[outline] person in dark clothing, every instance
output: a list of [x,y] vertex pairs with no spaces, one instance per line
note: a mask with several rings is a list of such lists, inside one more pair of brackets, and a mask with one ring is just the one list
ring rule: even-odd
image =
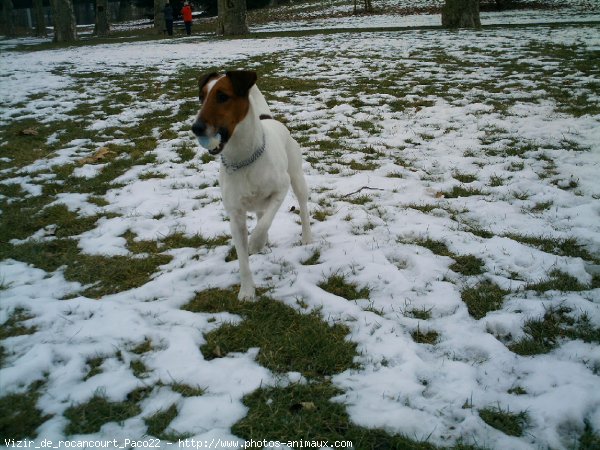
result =
[[183,17],[185,27],[187,35],[191,35],[192,17],[192,11],[191,7],[187,1],[185,1],[183,9],[182,7],[181,13]]
[[164,13],[167,33],[169,36],[173,36],[173,22],[174,18],[173,13],[173,9],[171,5],[168,0],[167,1],[164,8]]

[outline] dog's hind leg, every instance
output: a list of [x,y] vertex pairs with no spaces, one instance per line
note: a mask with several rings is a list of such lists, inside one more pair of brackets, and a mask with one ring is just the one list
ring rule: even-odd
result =
[[302,231],[302,244],[308,244],[312,242],[312,235],[310,225],[310,217],[308,207],[308,188],[301,167],[300,170],[293,171],[290,173],[290,177],[292,189],[299,203]]
[[238,296],[238,300],[254,300],[255,296],[255,288],[249,264],[248,241],[248,233],[246,223],[246,211],[238,211],[234,213],[230,213],[230,224],[231,232],[239,263],[240,275],[240,290]]

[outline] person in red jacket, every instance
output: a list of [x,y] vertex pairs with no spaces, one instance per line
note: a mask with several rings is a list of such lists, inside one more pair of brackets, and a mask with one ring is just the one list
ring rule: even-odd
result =
[[185,27],[187,35],[191,35],[192,17],[192,11],[191,7],[187,1],[186,1],[181,11],[181,13],[183,17]]

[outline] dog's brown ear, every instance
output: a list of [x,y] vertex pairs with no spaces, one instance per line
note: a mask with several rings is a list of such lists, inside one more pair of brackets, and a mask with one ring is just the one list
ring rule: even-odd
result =
[[225,74],[231,80],[235,94],[240,97],[247,96],[250,89],[256,82],[257,78],[256,72],[252,71],[230,71]]
[[201,101],[202,99],[202,90],[205,85],[212,79],[217,77],[220,75],[216,72],[210,72],[200,77],[198,82],[199,90],[199,97]]

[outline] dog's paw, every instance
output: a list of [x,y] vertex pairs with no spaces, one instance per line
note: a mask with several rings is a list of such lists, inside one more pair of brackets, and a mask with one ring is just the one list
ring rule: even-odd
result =
[[242,286],[240,289],[238,296],[238,300],[243,301],[254,301],[255,299],[255,287],[253,286]]
[[256,254],[260,252],[265,246],[267,242],[267,235],[261,236],[257,236],[253,234],[250,238],[249,241],[248,250],[249,254]]

